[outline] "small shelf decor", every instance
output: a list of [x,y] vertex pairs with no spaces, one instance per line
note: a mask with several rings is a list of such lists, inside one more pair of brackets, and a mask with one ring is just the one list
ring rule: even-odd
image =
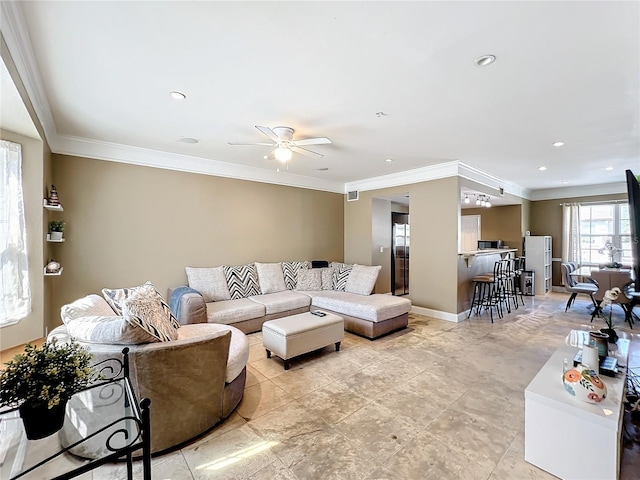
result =
[[49,222],[49,233],[47,237],[47,241],[59,242],[63,240],[63,233],[65,226],[64,221],[58,221],[54,220]]
[[10,361],[5,364],[5,369],[0,371],[0,382],[2,386],[0,393],[0,406],[17,407],[22,418],[27,438],[31,440],[43,438],[56,432],[62,427],[67,401],[76,393],[86,388],[100,377],[90,364],[92,355],[83,347],[72,339],[69,343],[46,342],[40,348],[27,343],[25,352],[17,355]]

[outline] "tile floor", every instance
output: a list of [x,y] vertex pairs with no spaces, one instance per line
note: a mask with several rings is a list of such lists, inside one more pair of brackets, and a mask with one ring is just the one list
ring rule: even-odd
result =
[[[279,359],[266,359],[259,332],[249,336],[251,346],[245,396],[234,414],[210,433],[180,450],[152,459],[154,480],[231,479],[531,479],[556,478],[524,461],[524,389],[571,328],[590,327],[586,300],[579,299],[568,314],[563,313],[567,295],[551,293],[545,297],[526,298],[526,305],[492,324],[487,316],[474,317],[457,324],[412,314],[409,329],[372,341],[346,333],[341,352],[328,348],[293,361],[291,369],[285,372]],[[637,442],[623,450],[621,479],[637,479],[640,468],[640,449]],[[107,465],[86,476],[95,480],[125,479],[123,465]],[[640,337],[635,337],[635,351],[631,360],[640,365]],[[620,311],[615,326],[625,329]],[[601,328],[601,320],[592,325]]]

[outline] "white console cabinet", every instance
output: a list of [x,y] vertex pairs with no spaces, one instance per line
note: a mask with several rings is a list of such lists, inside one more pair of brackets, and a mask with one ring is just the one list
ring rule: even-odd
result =
[[[525,460],[562,479],[598,480],[618,478],[622,446],[621,442],[626,370],[622,370],[616,377],[601,376],[607,388],[607,397],[599,405],[577,400],[565,391],[562,380],[564,358],[571,364],[577,348],[566,345],[555,352],[534,378],[525,390]],[[620,364],[626,365],[629,341],[621,339],[617,357]]]

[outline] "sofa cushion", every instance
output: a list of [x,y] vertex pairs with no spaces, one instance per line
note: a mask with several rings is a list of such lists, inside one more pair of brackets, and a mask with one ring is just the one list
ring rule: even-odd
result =
[[[248,298],[244,298],[236,300],[230,300],[218,302],[211,302],[206,304],[207,316],[207,321],[210,323],[230,324],[262,317],[265,315],[265,306],[254,301]],[[271,295],[278,295],[276,294],[268,294]]]
[[257,272],[260,289],[262,294],[276,293],[287,289],[284,279],[284,276],[281,263],[260,263],[256,262],[255,265]]
[[287,291],[270,294],[249,297],[251,300],[263,306],[267,315],[280,313],[295,309],[309,307],[312,299],[306,294],[296,292],[287,290]]
[[206,302],[227,300],[231,299],[226,277],[222,266],[216,267],[186,267],[185,270],[187,275],[189,287],[190,287],[200,292]]
[[117,315],[123,315],[123,304],[126,299],[133,295],[139,294],[144,297],[157,300],[160,304],[167,320],[173,328],[178,329],[180,324],[171,311],[170,307],[164,300],[162,296],[151,282],[148,281],[141,285],[133,287],[127,287],[115,289],[102,289],[103,296],[116,314]]
[[322,290],[333,290],[333,278],[335,267],[327,267],[325,268],[321,268],[321,284]]
[[91,315],[93,316],[85,316],[78,319],[70,320],[66,323],[67,333],[72,337],[81,342],[87,343],[108,344],[125,345],[142,344],[154,342],[158,342],[160,340],[149,333],[144,329],[140,328],[123,317],[111,315],[109,316]]
[[115,312],[103,297],[95,294],[90,294],[71,303],[63,306],[61,309],[61,318],[64,324],[66,324],[70,321],[79,318],[89,316],[113,316]]
[[184,326],[178,331],[178,340],[193,338],[209,335],[218,332],[231,331],[231,337],[225,379],[225,383],[230,383],[237,378],[246,366],[249,356],[249,343],[245,334],[241,331],[233,326],[217,324],[193,324]]
[[291,290],[295,289],[297,282],[297,278],[299,270],[304,269],[308,269],[308,262],[304,261],[293,261],[289,262],[282,262],[282,268],[285,282],[287,289]]
[[172,326],[166,311],[167,307],[159,298],[149,295],[145,292],[140,291],[133,294],[126,298],[122,305],[122,315],[126,321],[133,325],[142,329],[160,341],[169,341],[177,339],[177,329]]
[[375,294],[366,296],[352,293],[333,291],[323,291],[319,292],[309,292],[306,294],[312,297],[312,306],[327,309],[337,313],[347,315],[369,321],[377,322],[389,319],[409,312],[411,308],[411,301],[405,298],[382,294]]
[[345,292],[363,295],[370,295],[373,290],[380,271],[382,267],[380,266],[367,266],[355,264],[348,275]]
[[333,290],[344,292],[346,287],[349,275],[354,265],[344,264],[338,264],[334,266],[333,281]]
[[298,272],[298,276],[296,285],[295,290],[310,291],[316,291],[322,289],[322,272],[318,269],[309,269],[305,270],[303,269]]
[[261,293],[256,269],[253,263],[252,264],[233,266],[223,266],[230,293],[231,299],[234,300],[246,298],[252,295],[258,295]]

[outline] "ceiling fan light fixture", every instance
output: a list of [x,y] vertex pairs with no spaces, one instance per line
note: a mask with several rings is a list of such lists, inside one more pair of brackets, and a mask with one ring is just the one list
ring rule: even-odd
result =
[[284,163],[288,162],[292,157],[292,152],[289,148],[280,146],[281,147],[276,148],[274,152],[274,156],[279,162]]

